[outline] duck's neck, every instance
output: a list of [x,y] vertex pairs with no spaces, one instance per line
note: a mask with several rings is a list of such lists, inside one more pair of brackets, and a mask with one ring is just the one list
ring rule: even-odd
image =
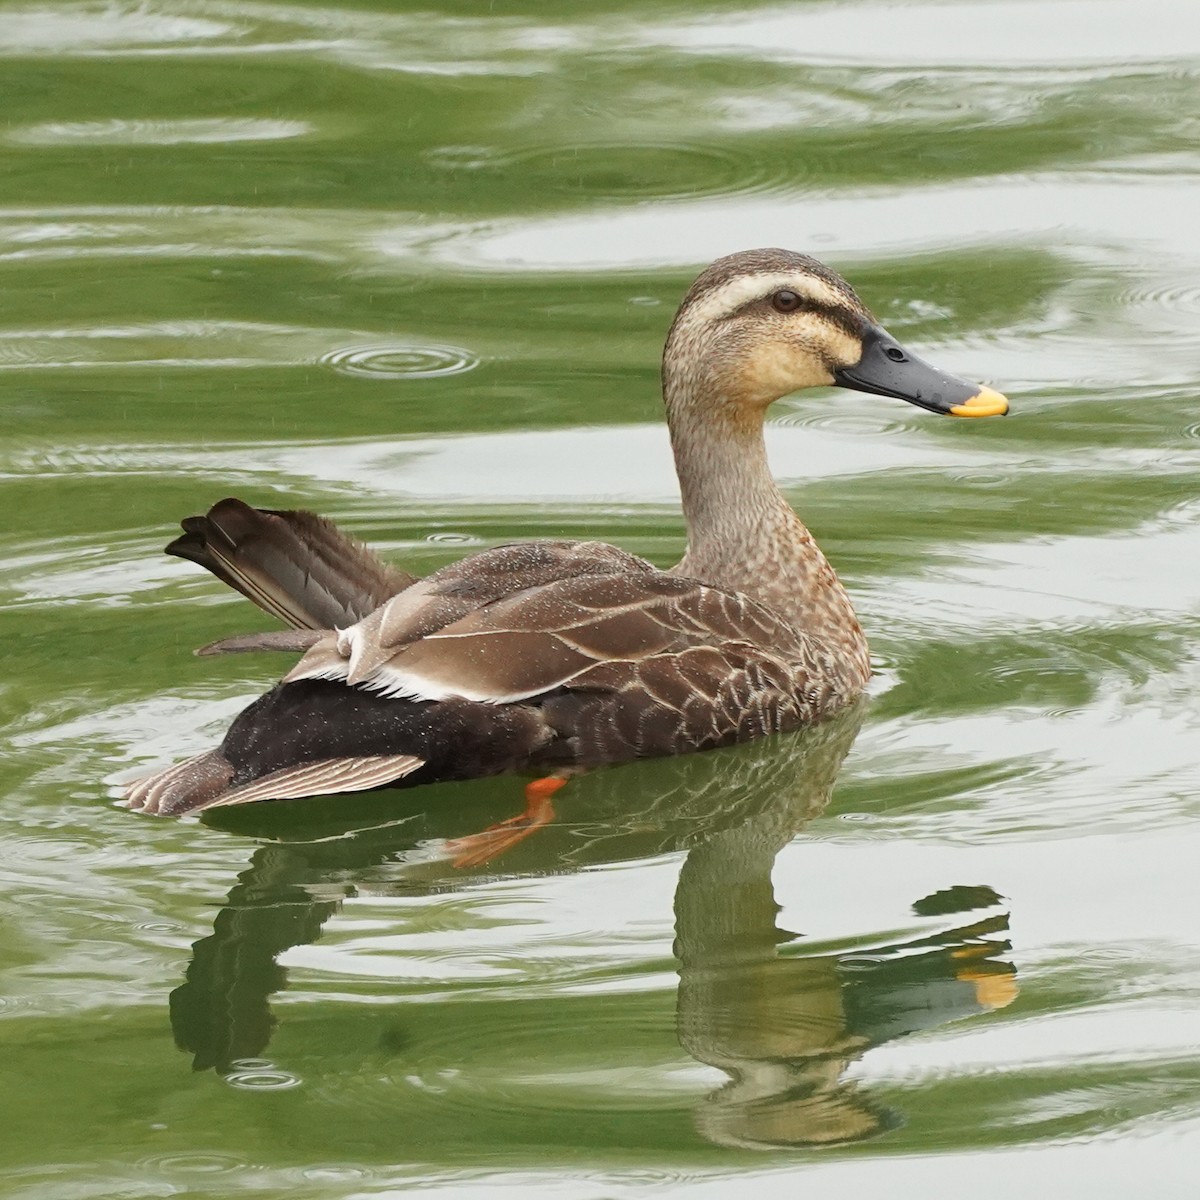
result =
[[713,397],[682,394],[668,380],[666,391],[668,422],[679,479],[688,538],[686,555],[672,572],[743,593],[764,604],[797,628],[837,648],[851,674],[864,684],[869,673],[866,641],[845,590],[824,555],[777,487],[767,461],[761,414]]

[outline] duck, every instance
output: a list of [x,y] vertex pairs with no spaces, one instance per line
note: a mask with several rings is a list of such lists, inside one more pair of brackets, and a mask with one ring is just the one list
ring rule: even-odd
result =
[[892,338],[842,276],[805,253],[767,247],[721,257],[702,271],[683,297],[665,340],[660,381],[688,539],[682,560],[666,569],[600,540],[540,540],[494,546],[419,578],[386,563],[333,523],[309,511],[261,509],[231,497],[188,519],[165,552],[200,565],[288,627],[214,642],[196,653],[288,652],[301,655],[289,672],[234,719],[219,746],[130,782],[123,803],[136,812],[172,817],[236,805],[511,774],[525,777],[526,809],[460,855],[471,865],[552,818],[552,794],[577,773],[642,758],[698,752],[817,724],[860,697],[871,675],[867,641],[842,582],[773,479],[764,444],[764,419],[773,402],[802,389],[833,386],[901,400],[930,412],[964,418],[1004,415],[1010,406],[998,391],[938,369]]

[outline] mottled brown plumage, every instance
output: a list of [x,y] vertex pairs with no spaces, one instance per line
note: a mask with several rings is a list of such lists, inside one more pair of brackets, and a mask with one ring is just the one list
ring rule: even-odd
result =
[[490,548],[416,582],[311,513],[258,510],[232,498],[189,520],[167,552],[195,561],[292,627],[292,631],[227,639],[204,648],[205,653],[269,649],[305,652],[281,683],[237,717],[219,748],[134,783],[126,792],[129,807],[164,815],[250,801],[468,778],[510,770],[562,771],[717,747],[820,721],[858,695],[870,675],[866,642],[841,583],[772,480],[762,438],[763,419],[770,402],[801,387],[837,384],[898,396],[935,411],[977,416],[1003,411],[1003,398],[930,368],[891,341],[843,279],[808,257],[782,250],[760,250],[723,258],[702,273],[681,304],[663,352],[663,390],[688,531],[687,553],[669,572],[600,542],[536,542]]

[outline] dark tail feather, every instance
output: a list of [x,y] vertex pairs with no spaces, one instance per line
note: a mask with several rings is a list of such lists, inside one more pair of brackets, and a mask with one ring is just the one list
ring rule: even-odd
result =
[[469,779],[525,768],[554,736],[538,708],[459,700],[414,703],[381,696],[328,680],[306,680],[276,686],[235,717],[220,747],[128,784],[124,796],[129,809],[169,816],[216,806],[368,790],[384,786],[408,787],[430,782]]
[[246,783],[234,786],[235,769],[219,750],[211,751],[135,781],[126,788],[125,803],[131,810],[171,817],[210,808],[273,799],[284,799],[362,791],[396,782],[425,765],[421,759],[403,754],[334,758],[299,764],[277,770]]
[[171,815],[205,805],[230,789],[234,774],[233,766],[217,751],[207,751],[162,770],[135,780],[125,788],[125,803],[132,810],[165,815]]
[[165,548],[167,553],[197,563],[265,610],[294,628],[325,629],[352,624],[416,581],[412,576],[386,565],[360,542],[339,531],[333,523],[308,511],[258,510],[235,498],[220,501],[203,516],[189,517],[182,522],[184,533]]

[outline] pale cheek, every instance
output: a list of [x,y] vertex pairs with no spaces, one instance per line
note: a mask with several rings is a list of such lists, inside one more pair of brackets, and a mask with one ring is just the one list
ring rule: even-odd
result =
[[849,367],[854,365],[862,358],[863,346],[861,341],[839,330],[836,335],[828,338],[826,348],[830,359],[841,367]]
[[756,356],[743,367],[741,382],[746,400],[765,405],[791,392],[805,388],[832,385],[833,377],[820,359],[807,349],[780,344]]

